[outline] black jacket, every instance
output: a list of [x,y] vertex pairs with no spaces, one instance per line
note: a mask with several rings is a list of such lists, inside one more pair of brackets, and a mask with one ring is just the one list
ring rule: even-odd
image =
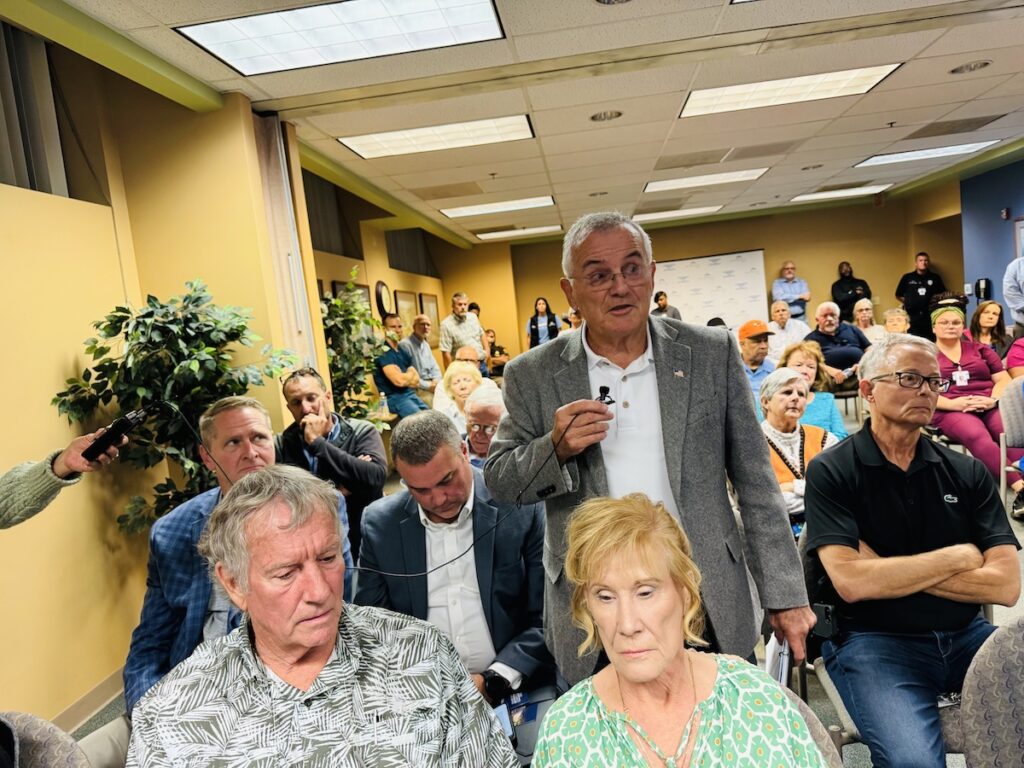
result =
[[[346,505],[350,523],[349,538],[354,559],[358,558],[358,547],[361,539],[360,530],[362,510],[369,503],[382,497],[384,484],[388,474],[388,466],[383,442],[376,428],[368,421],[338,416],[341,428],[338,437],[332,441],[320,437],[307,448],[317,459],[316,476],[348,491]],[[310,469],[304,452],[305,444],[299,424],[295,422],[275,439],[276,462]],[[360,460],[359,455],[370,455],[371,461]]]

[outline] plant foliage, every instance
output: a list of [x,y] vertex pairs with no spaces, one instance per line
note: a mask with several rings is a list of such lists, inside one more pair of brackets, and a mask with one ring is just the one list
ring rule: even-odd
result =
[[343,415],[356,418],[367,418],[376,408],[378,400],[368,394],[370,377],[374,371],[376,358],[387,351],[387,345],[377,331],[382,329],[381,323],[375,319],[365,297],[353,284],[357,272],[354,268],[347,283],[340,295],[321,299],[321,311],[329,363],[331,384],[336,405]]
[[140,468],[151,468],[166,458],[180,467],[183,486],[170,477],[153,487],[154,499],[134,496],[117,520],[122,530],[129,533],[143,532],[158,518],[199,493],[216,485],[213,475],[205,469],[198,454],[197,440],[189,427],[196,428],[201,413],[221,397],[245,394],[250,386],[261,385],[265,377],[275,377],[295,360],[290,352],[262,347],[263,365],[233,366],[234,346],[251,347],[261,339],[248,330],[251,310],[214,304],[206,286],[199,280],[186,283],[187,292],[164,303],[151,294],[140,311],[122,305],[94,324],[99,335],[84,341],[94,363],[77,378],[67,379],[65,389],[52,398],[59,411],[78,423],[90,419],[100,406],[109,406],[115,399],[121,412],[147,408],[147,420],[132,431],[128,444],[120,451],[121,460]]

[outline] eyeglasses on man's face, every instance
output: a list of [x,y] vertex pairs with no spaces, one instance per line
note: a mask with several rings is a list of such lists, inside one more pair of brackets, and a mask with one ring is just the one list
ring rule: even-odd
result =
[[871,382],[895,377],[899,386],[908,389],[919,389],[923,383],[927,382],[929,389],[933,392],[941,394],[947,392],[951,385],[951,381],[940,376],[924,376],[916,372],[904,371],[896,371],[877,376],[870,379]]
[[589,288],[595,290],[609,289],[617,276],[621,276],[627,285],[634,286],[641,285],[647,280],[649,273],[649,264],[638,262],[631,262],[624,265],[620,271],[616,272],[606,269],[599,268],[585,273],[580,277],[571,279],[581,281]]
[[497,426],[493,425],[485,425],[473,423],[467,425],[469,432],[476,434],[482,431],[486,436],[492,436],[497,431]]

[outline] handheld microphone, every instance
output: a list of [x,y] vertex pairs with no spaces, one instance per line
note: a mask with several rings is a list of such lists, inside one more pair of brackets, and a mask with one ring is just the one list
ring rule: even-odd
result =
[[88,461],[95,461],[113,445],[119,444],[124,436],[146,419],[146,408],[141,408],[123,415],[108,426],[105,432],[101,435],[82,452],[82,456]]

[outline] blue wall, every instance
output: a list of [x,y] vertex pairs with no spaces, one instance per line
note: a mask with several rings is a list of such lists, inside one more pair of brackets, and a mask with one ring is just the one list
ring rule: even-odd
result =
[[[1015,218],[1024,216],[1024,160],[963,181],[960,188],[961,194],[964,271],[965,281],[972,283],[979,278],[986,277],[993,281],[993,298],[1002,302],[1002,280],[1007,265],[1014,256],[1015,242]],[[1010,220],[1002,220],[999,215],[1002,208],[1010,208]],[[1007,315],[1007,325],[1013,323]]]

